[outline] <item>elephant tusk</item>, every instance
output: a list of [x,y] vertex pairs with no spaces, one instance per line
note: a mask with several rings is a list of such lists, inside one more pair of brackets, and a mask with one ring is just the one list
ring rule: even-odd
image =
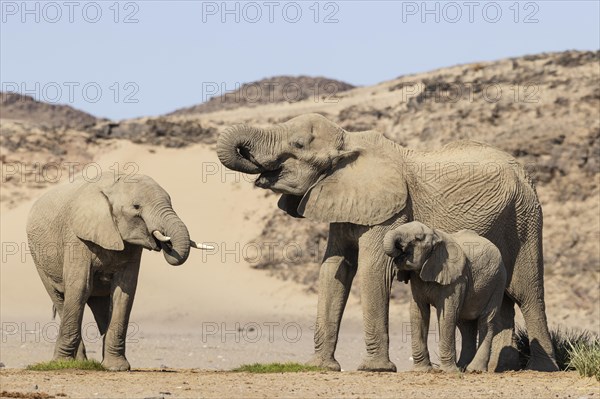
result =
[[213,250],[214,248],[214,246],[201,243],[196,243],[195,241],[191,240],[190,241],[190,245],[195,248],[203,250]]
[[156,230],[152,233],[155,238],[161,242],[167,242],[171,240],[171,237],[165,236],[160,232],[160,231]]

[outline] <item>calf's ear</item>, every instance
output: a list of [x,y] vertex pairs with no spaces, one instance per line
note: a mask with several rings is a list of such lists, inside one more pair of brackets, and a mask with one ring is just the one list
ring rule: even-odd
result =
[[423,281],[436,282],[442,285],[448,285],[456,281],[459,277],[463,275],[466,263],[466,258],[460,245],[453,240],[444,239],[442,234],[434,231],[433,244],[433,249],[430,255],[424,263],[421,271],[420,276]]

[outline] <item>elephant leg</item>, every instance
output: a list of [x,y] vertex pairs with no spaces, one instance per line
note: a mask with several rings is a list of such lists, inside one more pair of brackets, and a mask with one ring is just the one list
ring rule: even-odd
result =
[[[504,284],[498,284],[485,310],[480,317],[477,322],[479,337],[479,344],[475,356],[468,366],[466,371],[482,371],[495,370],[497,364],[491,364],[490,360],[492,355],[492,347],[496,334],[502,329],[501,320],[499,313],[502,310],[503,302],[506,296],[503,288]],[[514,305],[508,301],[503,305],[507,306],[505,310],[508,314],[512,308],[513,314],[513,322],[514,320]],[[506,329],[505,333],[507,338],[510,331],[511,343],[513,335],[511,329]],[[505,281],[503,277],[500,281]]]
[[[555,360],[555,356],[553,346],[547,326],[547,322],[544,310],[545,306],[543,302],[529,303],[521,307],[522,312],[525,320],[525,323],[529,338],[531,356],[527,365],[527,369],[546,372],[559,371],[558,365]],[[541,314],[542,319],[538,319]]]
[[495,315],[495,311],[481,317],[478,321],[479,343],[475,356],[467,366],[466,371],[473,372],[480,372],[487,371],[490,357],[494,329],[493,322]]
[[471,362],[474,357],[477,350],[477,337],[478,329],[476,320],[460,320],[458,326],[461,336],[461,350],[458,362],[458,367],[461,369],[465,369],[467,365]]
[[528,242],[521,249],[516,260],[512,280],[508,290],[515,299],[522,312],[529,339],[531,356],[527,365],[528,369],[539,371],[558,371],[553,346],[549,332],[545,309],[543,278],[543,259],[537,246],[532,249]]
[[429,354],[427,342],[429,329],[430,317],[430,304],[417,302],[412,298],[410,305],[411,339],[413,363],[413,369],[416,371],[430,371],[432,367]]
[[456,332],[458,308],[450,300],[446,300],[442,306],[438,306],[436,310],[438,319],[439,331],[439,346],[440,370],[447,372],[456,372],[460,371],[456,364]]
[[[130,365],[125,356],[127,332],[130,314],[134,300],[138,277],[140,260],[138,256],[138,258],[125,265],[123,269],[114,274],[112,283],[110,319],[104,341],[103,358],[102,365],[109,370],[114,371],[125,371],[130,370]],[[141,249],[139,254],[141,257]]]
[[307,364],[335,371],[341,371],[340,366],[334,356],[337,343],[340,324],[357,267],[357,250],[337,243],[336,235],[336,227],[332,226],[324,261],[321,267],[319,277],[319,285],[318,306],[314,337],[315,353]]
[[514,330],[515,330],[515,301],[505,293],[503,297],[501,306],[496,316],[496,332],[493,338],[492,344],[492,348],[488,370],[498,372],[510,370],[517,370],[519,367],[519,354],[516,345]]
[[[86,350],[83,339],[80,339],[80,340],[77,351],[75,357],[76,360],[87,360],[87,355]],[[60,320],[62,320],[62,314],[64,303],[62,297],[60,297],[60,299],[54,303],[55,308]]]
[[[58,287],[56,287],[53,283],[44,273],[40,271],[40,275],[42,282],[48,293],[53,303],[54,308],[59,317],[60,320],[62,320],[62,315],[64,304],[64,298],[63,294],[58,291]],[[75,358],[78,360],[87,360],[86,352],[84,343],[81,338]]]
[[372,239],[367,239],[359,246],[359,262],[358,271],[361,281],[361,296],[366,347],[366,356],[359,367],[360,371],[396,372],[396,366],[389,358],[389,305],[391,288],[394,276],[391,258],[387,257],[384,253],[380,243],[374,243]]
[[88,258],[83,260],[71,259],[70,254],[65,254],[65,258],[63,272],[63,277],[65,284],[64,300],[60,303],[55,303],[56,308],[60,318],[60,323],[59,332],[55,348],[54,359],[71,359],[76,358],[81,360],[86,359],[85,347],[81,338],[81,331],[83,316],[85,305],[90,294],[92,285],[90,266]]

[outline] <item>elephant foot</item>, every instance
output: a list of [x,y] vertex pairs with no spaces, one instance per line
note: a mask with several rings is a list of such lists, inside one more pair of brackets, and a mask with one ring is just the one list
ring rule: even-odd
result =
[[429,372],[433,370],[431,363],[421,363],[419,364],[414,364],[412,370],[416,372]]
[[487,370],[487,365],[483,364],[480,364],[474,363],[473,362],[467,366],[465,371],[471,373],[479,373],[486,372]]
[[531,370],[545,372],[549,372],[560,371],[556,363],[553,359],[548,356],[541,357],[539,356],[536,357],[532,356],[529,361],[527,365],[527,370]]
[[57,344],[54,353],[53,360],[78,360],[83,361],[88,360],[87,358],[85,346],[81,339],[78,346],[76,349],[72,349],[67,346]]
[[310,360],[305,365],[312,366],[322,368],[331,371],[341,371],[341,367],[339,363],[335,358],[331,357],[326,357],[324,358],[316,354],[314,354]]
[[451,364],[442,364],[439,369],[444,372],[451,373],[456,373],[460,372],[460,370],[457,366],[457,365],[453,363]]
[[[517,348],[516,343],[513,338],[513,329],[507,328],[497,333],[494,337],[488,366],[488,370],[496,372],[501,372],[511,370],[519,370],[520,368],[519,352]],[[514,315],[512,317],[514,320]]]
[[130,365],[125,357],[105,357],[102,363],[103,367],[110,371],[130,371]]
[[395,364],[391,362],[388,358],[367,358],[362,362],[358,368],[358,371],[379,372],[396,372],[397,370]]

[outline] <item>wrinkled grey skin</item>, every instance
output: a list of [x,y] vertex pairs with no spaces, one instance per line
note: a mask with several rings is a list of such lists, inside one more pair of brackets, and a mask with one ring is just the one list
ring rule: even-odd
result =
[[[412,295],[411,310],[412,355],[415,370],[426,371],[432,369],[427,344],[431,305],[436,308],[439,327],[439,343],[440,369],[449,372],[458,371],[456,360],[456,326],[460,329],[462,337],[462,349],[458,367],[471,371],[487,371],[493,337],[496,331],[495,317],[501,306],[506,280],[506,274],[500,252],[490,241],[469,230],[464,230],[451,234],[432,229],[417,221],[412,221],[388,232],[384,238],[384,250],[400,270],[409,274]],[[478,332],[480,345],[476,346]]]
[[309,363],[337,371],[341,367],[334,357],[340,323],[353,279],[357,273],[361,279],[361,292],[367,353],[359,369],[373,371],[392,371],[397,368],[389,359],[389,297],[394,274],[391,259],[384,254],[382,243],[386,232],[406,222],[416,220],[451,233],[464,229],[471,229],[490,240],[500,249],[508,275],[507,290],[500,313],[500,331],[494,339],[491,369],[498,370],[518,367],[518,356],[513,339],[515,302],[520,305],[533,346],[529,367],[538,370],[557,370],[545,315],[542,248],[542,212],[532,181],[523,168],[508,154],[486,145],[471,141],[461,141],[449,144],[436,151],[424,152],[404,148],[373,131],[349,133],[319,114],[306,114],[266,129],[237,125],[220,135],[217,145],[218,158],[228,168],[249,174],[259,174],[255,185],[282,194],[278,205],[290,215],[330,223],[328,244],[319,278],[319,295],[315,337],[315,354]]
[[[169,194],[150,177],[138,175],[131,177],[105,177],[94,183],[81,179],[52,189],[35,202],[30,212],[27,224],[28,241],[37,270],[60,318],[60,326],[53,359],[85,359],[85,349],[81,336],[81,324],[86,302],[92,311],[103,339],[103,365],[110,370],[130,370],[130,365],[125,356],[125,343],[130,314],[136,289],[142,249],[162,251],[167,262],[175,266],[183,264],[189,255],[190,239],[187,228],[173,210]],[[151,233],[156,230],[171,238],[170,242],[160,243]]]

